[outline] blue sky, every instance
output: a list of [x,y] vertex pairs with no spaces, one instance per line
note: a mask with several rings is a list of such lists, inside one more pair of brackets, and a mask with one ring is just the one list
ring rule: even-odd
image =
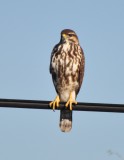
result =
[[[79,38],[80,42],[85,54],[86,62],[85,76],[83,85],[76,100],[82,102],[117,103],[124,104],[124,61],[124,1],[108,0],[100,1],[96,0],[92,1],[87,0],[65,1],[59,1],[55,0],[51,1],[37,1],[27,0],[17,1],[1,0],[0,3],[0,87],[0,98],[26,99],[37,100],[53,100],[56,94],[49,71],[49,64],[51,52],[54,45],[59,42],[61,29],[69,28],[75,30]],[[0,159],[3,160],[42,160],[40,159],[48,160],[55,159],[64,160],[62,159],[80,160],[84,159],[88,160],[92,159],[99,160],[115,160],[124,159],[124,115],[117,113],[76,112],[73,113],[73,128],[71,132],[67,134],[61,133],[58,126],[59,120],[59,111],[54,112],[45,110],[11,109],[0,108]]]

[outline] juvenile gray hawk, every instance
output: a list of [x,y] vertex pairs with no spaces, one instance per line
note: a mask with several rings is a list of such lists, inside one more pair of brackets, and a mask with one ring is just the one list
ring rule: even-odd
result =
[[53,109],[54,111],[55,107],[59,107],[59,102],[66,102],[65,106],[70,109],[62,109],[60,112],[60,124],[59,124],[61,131],[65,132],[69,132],[71,130],[72,126],[72,103],[77,104],[76,99],[76,97],[79,92],[83,80],[84,72],[84,68],[85,62],[84,53],[79,43],[78,37],[74,31],[69,29],[66,29],[61,32],[61,38],[59,43],[54,47],[51,55],[50,68],[50,73],[52,74],[52,78],[56,91],[58,95],[56,96],[55,100],[50,103],[50,105]]

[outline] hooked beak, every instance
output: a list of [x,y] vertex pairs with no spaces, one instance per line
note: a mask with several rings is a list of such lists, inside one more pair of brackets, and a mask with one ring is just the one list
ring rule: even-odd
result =
[[66,34],[62,34],[62,36],[65,40],[67,36]]
[[61,40],[63,43],[66,42],[67,36],[66,34],[62,34],[61,39]]

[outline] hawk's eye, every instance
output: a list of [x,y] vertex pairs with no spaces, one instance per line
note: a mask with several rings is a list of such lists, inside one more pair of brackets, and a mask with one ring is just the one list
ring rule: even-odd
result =
[[74,36],[72,34],[68,34],[70,38],[71,37]]

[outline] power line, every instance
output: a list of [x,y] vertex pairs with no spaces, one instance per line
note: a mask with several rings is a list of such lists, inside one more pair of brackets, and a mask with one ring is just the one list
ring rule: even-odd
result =
[[[0,107],[15,108],[36,109],[52,109],[49,106],[50,101],[31,100],[27,100],[11,99],[0,99]],[[78,104],[73,106],[73,111],[91,111],[108,112],[113,112],[124,113],[124,104],[114,104],[98,103],[88,103],[78,102]],[[59,110],[63,108],[65,103],[60,103],[60,107],[57,108],[57,110]]]

